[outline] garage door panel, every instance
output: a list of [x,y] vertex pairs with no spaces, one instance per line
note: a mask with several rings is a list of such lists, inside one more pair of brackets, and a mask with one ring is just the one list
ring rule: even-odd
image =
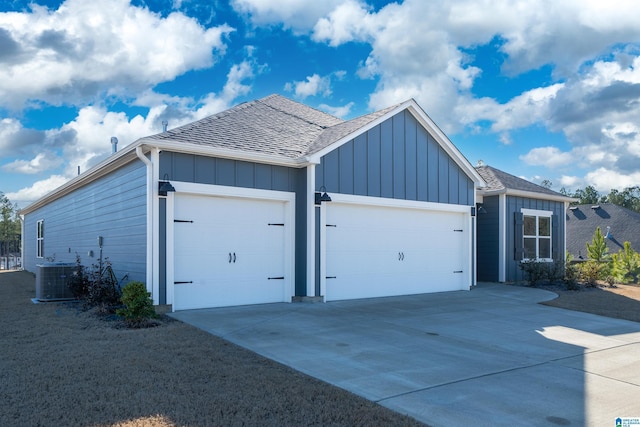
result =
[[287,301],[287,285],[291,279],[285,277],[285,266],[286,228],[291,225],[285,224],[286,202],[263,200],[186,195],[176,195],[175,200],[175,218],[190,221],[174,223],[174,276],[176,282],[188,282],[174,284],[174,306],[175,310]]
[[326,228],[326,270],[328,278],[326,284],[326,299],[331,300],[401,295],[459,289],[463,289],[464,274],[459,273],[463,268],[466,247],[464,243],[468,236],[463,228],[465,216],[460,213],[430,211],[423,209],[407,209],[333,203],[327,206],[327,223],[334,226]]

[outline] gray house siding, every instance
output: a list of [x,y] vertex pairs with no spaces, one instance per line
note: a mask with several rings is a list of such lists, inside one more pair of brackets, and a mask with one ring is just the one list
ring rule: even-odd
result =
[[[76,254],[80,256],[81,263],[86,266],[97,264],[100,252],[98,244],[98,235],[103,237],[103,258],[108,258],[119,280],[127,275],[129,280],[146,282],[146,167],[141,161],[134,161],[111,173],[50,203],[39,209],[25,215],[24,238],[25,269],[35,272],[37,264],[52,260],[56,262],[76,262]],[[36,258],[37,223],[40,219],[44,221],[44,258]],[[89,251],[93,251],[93,256],[89,255]]]
[[490,281],[497,282],[499,278],[499,197],[497,196],[484,197],[483,206],[486,213],[478,213],[476,217],[477,225],[477,277],[478,281]]
[[[306,191],[306,168],[300,169],[235,160],[164,151],[160,154],[159,175],[161,179],[186,182],[258,189],[292,192],[296,193],[295,220],[295,251],[296,255],[295,266],[295,294],[301,296],[306,295]],[[160,253],[166,253],[166,243],[165,239],[160,239]],[[166,207],[160,204],[160,215],[166,215],[163,211]],[[166,272],[160,271],[161,279],[166,276]],[[166,289],[166,283],[160,283],[161,289]],[[161,228],[161,235],[167,231]],[[161,226],[166,222],[160,221]]]
[[543,200],[511,196],[506,196],[506,246],[505,250],[506,264],[506,281],[518,281],[525,280],[524,274],[519,267],[519,262],[521,258],[516,252],[516,245],[515,214],[520,212],[521,208],[550,211],[553,212],[552,237],[552,257],[564,259],[565,253],[564,243],[565,227],[565,210],[564,203],[547,200]]
[[418,122],[411,113],[406,110],[392,117],[322,157],[321,162],[316,168],[316,191],[324,186],[327,192],[357,195],[467,205],[474,205],[474,183],[446,152]]

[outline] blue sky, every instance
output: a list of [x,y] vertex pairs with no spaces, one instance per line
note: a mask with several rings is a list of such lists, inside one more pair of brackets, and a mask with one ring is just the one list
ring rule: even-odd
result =
[[478,160],[534,182],[550,179],[554,189],[574,190],[591,184],[603,193],[640,184],[640,30],[640,4],[633,0],[608,2],[567,0],[487,1],[468,0],[442,1],[275,0],[91,0],[6,0],[0,3],[0,191],[23,207],[76,175],[78,166],[84,171],[110,155],[110,136],[117,136],[120,148],[146,135],[160,132],[162,120],[168,120],[170,128],[213,114],[239,103],[277,93],[347,119],[414,98],[474,165]]

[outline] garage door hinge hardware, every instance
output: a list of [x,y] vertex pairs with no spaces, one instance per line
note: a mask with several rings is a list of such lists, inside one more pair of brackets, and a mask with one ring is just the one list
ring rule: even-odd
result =
[[236,254],[235,252],[233,253],[229,253],[228,256],[229,256],[228,261],[230,263],[235,263],[236,261]]
[[286,224],[282,223],[268,223],[268,226],[283,226]]
[[455,229],[452,231],[457,232],[463,232],[463,229]]
[[174,222],[177,223],[193,223],[193,221],[191,220],[184,220],[174,219]]
[[268,280],[283,280],[286,278],[283,276],[279,277],[269,277]]
[[463,270],[458,270],[460,271],[455,271],[452,273],[463,273]]
[[326,224],[326,227],[337,227],[337,225],[331,224]]
[[193,283],[193,281],[174,281],[174,284],[189,284]]
[[327,276],[324,278],[329,279],[335,279],[338,277],[336,276]]

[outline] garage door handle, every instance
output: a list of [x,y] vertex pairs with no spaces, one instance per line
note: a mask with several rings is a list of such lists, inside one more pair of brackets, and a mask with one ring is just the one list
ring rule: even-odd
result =
[[232,261],[232,255],[233,254],[229,253],[228,254],[229,259],[228,257],[228,263],[231,263]]
[[234,251],[233,256],[233,263],[236,263],[236,254]]

